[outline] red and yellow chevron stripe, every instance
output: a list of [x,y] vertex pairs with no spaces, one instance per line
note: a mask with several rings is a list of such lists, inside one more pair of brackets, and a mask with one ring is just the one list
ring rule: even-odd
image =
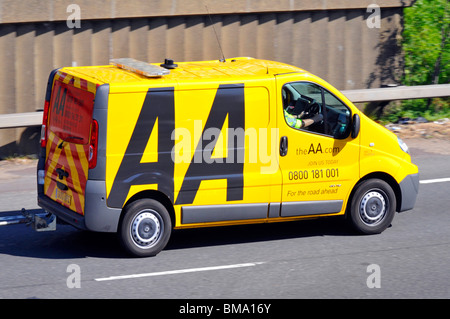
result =
[[58,71],[56,74],[54,79],[63,82],[63,83],[73,85],[74,87],[82,89],[90,92],[95,94],[96,92],[97,85],[93,83],[87,81],[81,78],[68,74],[64,72]]
[[[84,211],[85,190],[88,174],[88,145],[84,145],[72,143],[64,143],[61,148],[58,147],[63,140],[59,138],[53,133],[49,132],[48,141],[46,151],[46,174],[44,186],[44,193],[49,197],[76,212],[83,215]],[[67,177],[58,174],[58,169],[68,173]],[[63,190],[64,186],[66,186],[67,190]]]
[[49,109],[49,116],[46,151],[44,193],[57,202],[77,213],[84,215],[85,197],[85,191],[89,167],[88,155],[89,151],[89,141],[91,126],[93,105],[96,89],[96,85],[85,80],[63,72],[59,71],[55,76],[51,101]]

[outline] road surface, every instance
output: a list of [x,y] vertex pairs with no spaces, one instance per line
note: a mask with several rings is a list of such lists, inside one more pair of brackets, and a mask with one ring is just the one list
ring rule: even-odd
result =
[[[450,174],[449,155],[433,154],[410,145],[414,162],[419,165],[421,178],[420,193],[414,210],[396,215],[391,227],[380,235],[368,236],[357,235],[340,219],[335,218],[285,223],[197,229],[176,231],[165,250],[155,257],[142,259],[128,257],[119,246],[117,236],[79,231],[70,226],[58,225],[56,232],[36,233],[24,225],[0,226],[0,298],[148,298],[191,299],[232,298],[269,299],[292,298],[450,298],[450,215],[449,204]],[[38,209],[36,204],[34,161],[20,164],[0,164],[0,215],[16,213],[23,207],[29,210]],[[219,307],[213,311],[223,312],[225,307]]]

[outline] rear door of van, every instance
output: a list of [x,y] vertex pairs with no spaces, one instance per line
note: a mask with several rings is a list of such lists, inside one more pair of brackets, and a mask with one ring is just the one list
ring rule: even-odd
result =
[[51,97],[47,109],[47,127],[43,137],[45,149],[44,186],[44,194],[56,202],[79,214],[84,216],[85,198],[85,190],[90,162],[96,158],[95,150],[92,146],[92,138],[98,130],[98,124],[92,120],[93,109],[96,89],[96,85],[78,77],[59,71],[54,76]]

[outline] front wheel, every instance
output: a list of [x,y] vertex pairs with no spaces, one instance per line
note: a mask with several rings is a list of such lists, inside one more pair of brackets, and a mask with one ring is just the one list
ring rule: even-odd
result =
[[122,244],[126,250],[134,256],[145,257],[154,256],[164,249],[170,237],[172,226],[170,216],[166,208],[160,202],[150,199],[140,199],[126,206],[124,210],[124,215],[119,228],[119,237]]
[[367,234],[377,234],[382,232],[388,227],[389,227],[394,217],[396,209],[396,199],[395,194],[391,186],[387,183],[378,179],[371,179],[363,182],[357,187],[351,202],[351,206],[349,210],[351,223],[360,233]]

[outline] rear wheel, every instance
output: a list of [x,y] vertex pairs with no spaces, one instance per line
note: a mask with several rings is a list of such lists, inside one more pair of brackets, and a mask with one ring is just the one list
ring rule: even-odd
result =
[[124,215],[119,230],[119,237],[123,245],[128,252],[135,256],[142,257],[154,256],[164,249],[170,237],[172,226],[170,216],[166,208],[158,201],[151,199],[140,199],[126,206],[124,210]]
[[389,227],[394,217],[396,209],[396,199],[395,194],[391,186],[382,180],[376,179],[371,179],[362,182],[357,188],[351,202],[351,206],[349,211],[350,215],[350,220],[355,229],[361,233],[366,234],[377,234],[382,232],[388,227]]

